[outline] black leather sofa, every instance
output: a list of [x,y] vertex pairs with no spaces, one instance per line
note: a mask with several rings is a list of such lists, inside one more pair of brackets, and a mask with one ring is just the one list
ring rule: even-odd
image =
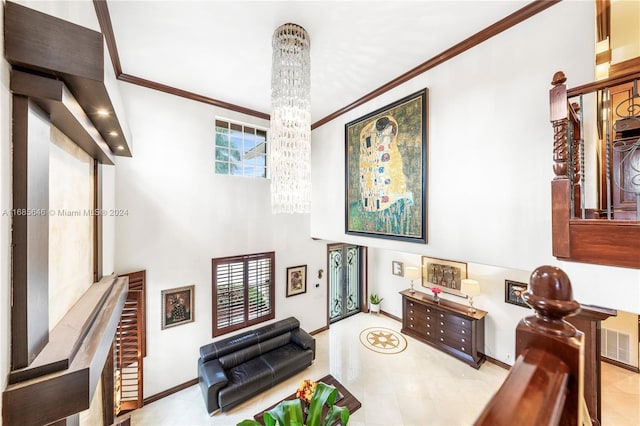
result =
[[315,339],[301,328],[298,319],[291,317],[205,345],[200,348],[200,357],[198,361],[198,372],[199,382],[208,413],[212,414],[218,410],[225,411],[310,366],[315,358]]

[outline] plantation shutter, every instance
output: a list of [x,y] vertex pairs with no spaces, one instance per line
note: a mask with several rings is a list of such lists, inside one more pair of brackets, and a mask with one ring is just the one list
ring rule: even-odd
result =
[[213,259],[213,332],[214,337],[270,319],[275,318],[273,281],[274,273],[274,252],[259,254]]
[[271,304],[269,299],[270,293],[269,289],[271,285],[271,264],[270,259],[257,259],[248,261],[247,273],[248,295],[248,310],[249,320],[253,320],[260,317],[267,315],[271,312]]
[[116,415],[123,411],[132,410],[143,406],[143,373],[142,338],[141,328],[142,320],[142,309],[141,309],[143,293],[141,290],[129,290],[115,337],[115,380],[116,395],[115,405]]
[[231,262],[229,263],[218,264],[216,272],[217,282],[217,305],[218,311],[216,327],[221,329],[236,326],[234,325],[243,324],[246,320],[244,314],[245,310],[244,305],[245,301],[244,294],[244,262]]
[[144,270],[142,271],[135,272],[124,275],[129,277],[129,291],[138,290],[142,292],[142,302],[139,307],[141,311],[141,320],[142,341],[141,346],[142,356],[146,358],[146,301],[145,291],[146,277],[146,271]]
[[116,331],[114,343],[114,371],[115,399],[114,403],[116,416],[121,412],[143,407],[143,358],[146,354],[146,302],[146,270],[120,275],[129,278],[129,289],[122,314]]

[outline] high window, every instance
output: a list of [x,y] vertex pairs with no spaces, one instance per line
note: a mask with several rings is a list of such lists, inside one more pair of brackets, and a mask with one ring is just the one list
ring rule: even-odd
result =
[[223,174],[267,178],[267,131],[265,130],[243,124],[220,119],[215,119],[215,170],[217,174]]
[[213,287],[213,337],[218,336],[249,326],[275,318],[274,262],[275,256],[274,252],[254,254],[212,259]]

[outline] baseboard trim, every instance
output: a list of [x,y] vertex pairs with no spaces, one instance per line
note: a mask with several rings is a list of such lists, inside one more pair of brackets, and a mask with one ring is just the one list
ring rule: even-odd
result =
[[640,374],[640,368],[611,359],[603,356],[601,356],[601,361],[633,372]]
[[509,370],[511,369],[511,365],[508,364],[498,360],[485,354],[486,360],[486,361],[498,366],[504,369]]
[[315,335],[324,331],[329,330],[329,326],[325,326],[315,330],[308,333],[311,335]]
[[380,314],[381,314],[395,320],[399,322],[402,322],[402,319],[394,315],[382,310],[380,310]]
[[198,383],[198,378],[195,378],[186,382],[173,387],[159,393],[146,398],[143,401],[143,405],[146,405],[178,392],[194,385]]

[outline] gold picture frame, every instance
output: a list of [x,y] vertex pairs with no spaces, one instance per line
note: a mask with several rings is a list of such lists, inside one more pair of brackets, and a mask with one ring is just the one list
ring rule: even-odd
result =
[[460,291],[461,287],[461,280],[468,278],[467,263],[423,256],[422,259],[422,286],[429,289],[436,287],[443,292],[466,298],[466,296]]
[[192,322],[194,321],[194,308],[195,304],[194,295],[195,285],[186,286],[162,291],[161,296],[162,309],[161,330],[172,327]]

